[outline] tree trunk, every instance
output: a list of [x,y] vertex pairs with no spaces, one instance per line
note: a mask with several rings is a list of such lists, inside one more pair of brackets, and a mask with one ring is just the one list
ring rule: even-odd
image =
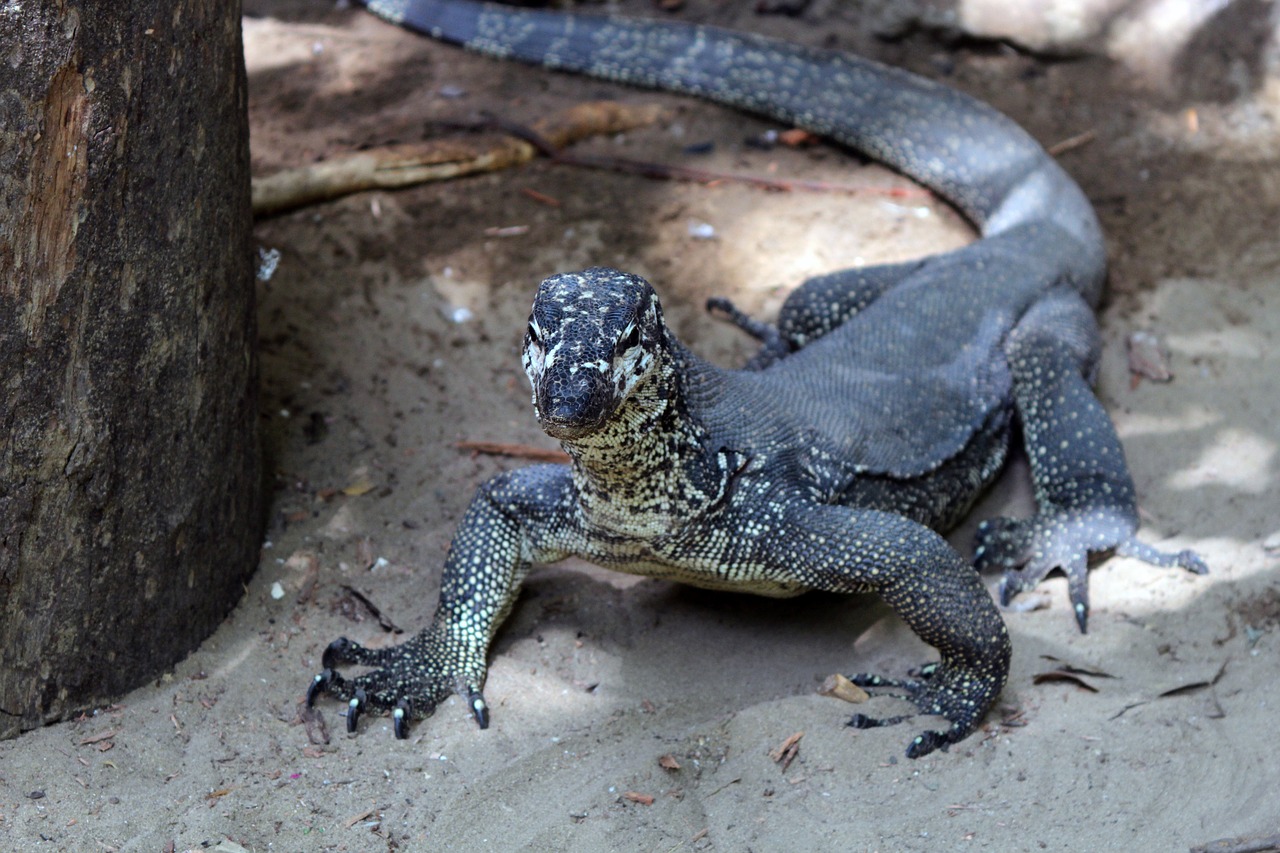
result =
[[0,4],[0,736],[8,736],[105,701],[159,674],[207,637],[236,601],[257,561],[262,516],[256,402],[257,373],[250,232],[248,135],[239,2],[212,0],[37,0]]

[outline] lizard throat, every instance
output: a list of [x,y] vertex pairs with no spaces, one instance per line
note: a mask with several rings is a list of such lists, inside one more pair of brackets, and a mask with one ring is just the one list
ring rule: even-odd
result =
[[689,470],[705,463],[707,435],[689,415],[670,353],[664,353],[657,369],[630,394],[599,429],[582,438],[560,441],[563,448],[572,457],[573,479],[580,496],[582,508],[591,524],[621,533],[645,537],[662,533],[699,511],[717,496],[690,488]]

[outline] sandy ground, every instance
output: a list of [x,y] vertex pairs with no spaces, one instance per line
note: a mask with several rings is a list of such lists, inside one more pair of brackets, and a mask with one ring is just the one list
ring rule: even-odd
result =
[[[1214,570],[1205,578],[1112,558],[1093,570],[1091,633],[1077,634],[1060,577],[1028,597],[1035,607],[1007,613],[1015,647],[1012,678],[983,730],[947,753],[903,759],[911,727],[856,732],[842,725],[854,708],[814,690],[831,672],[904,670],[931,655],[877,600],[811,596],[783,602],[709,593],[572,564],[537,571],[495,645],[486,690],[494,725],[480,733],[456,698],[397,743],[385,718],[367,718],[349,739],[337,702],[321,703],[332,740],[313,744],[295,712],[326,643],[342,634],[372,645],[397,642],[346,588],[360,592],[408,635],[429,619],[450,534],[478,482],[517,462],[458,451],[459,439],[552,445],[532,419],[517,349],[533,288],[544,274],[604,262],[654,280],[675,328],[698,351],[726,365],[744,358],[747,342],[700,311],[705,296],[722,293],[767,314],[805,274],[933,252],[969,239],[965,224],[925,194],[891,197],[869,188],[910,184],[831,147],[761,151],[744,143],[770,126],[707,106],[473,58],[324,2],[250,0],[246,25],[255,171],[265,173],[346,150],[445,134],[439,123],[492,114],[522,122],[591,97],[662,103],[670,114],[656,127],[585,145],[584,150],[868,187],[858,194],[771,193],[736,185],[694,186],[536,163],[517,170],[397,192],[365,193],[260,223],[260,245],[282,253],[274,276],[260,285],[264,428],[275,490],[260,570],[222,629],[170,675],[84,717],[0,744],[0,848],[16,850],[967,850],[1182,850],[1217,839],[1280,833],[1280,490],[1280,313],[1266,303],[1280,297],[1280,79],[1267,3],[1235,3],[1262,21],[1203,21],[1180,52],[1153,30],[1159,63],[1096,54],[1054,60],[920,30],[892,43],[874,38],[867,8],[818,2],[800,19],[756,15],[747,5],[691,1],[679,15],[857,50],[947,81],[996,103],[1048,145],[1088,133],[1060,158],[1096,202],[1111,240],[1113,266],[1100,394],[1119,425],[1141,497],[1148,541],[1200,550]],[[1131,381],[1124,341],[1136,329],[1155,330],[1170,348],[1173,382]],[[976,515],[1027,506],[1026,474],[1015,467]],[[800,731],[799,752],[786,768],[767,754]],[[1067,665],[1097,673],[1069,681],[1035,679]],[[879,698],[858,710],[892,714],[903,706]],[[966,548],[972,524],[953,538]]]

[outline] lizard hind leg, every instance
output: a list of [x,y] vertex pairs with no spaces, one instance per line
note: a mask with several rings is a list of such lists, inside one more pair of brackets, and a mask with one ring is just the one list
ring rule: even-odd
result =
[[1162,566],[1180,566],[1198,574],[1208,570],[1194,552],[1166,554],[1135,539],[1138,517],[1135,490],[1114,426],[1086,380],[1096,364],[1099,344],[1095,322],[1087,304],[1072,291],[1044,298],[1019,321],[1006,346],[1016,406],[1031,467],[1037,511],[1030,519],[999,518],[986,521],[977,529],[976,568],[1003,570],[1000,597],[1005,606],[1020,592],[1031,589],[1056,568],[1067,574],[1070,600],[1080,631],[1088,630],[1088,562],[1090,554],[1113,550]]

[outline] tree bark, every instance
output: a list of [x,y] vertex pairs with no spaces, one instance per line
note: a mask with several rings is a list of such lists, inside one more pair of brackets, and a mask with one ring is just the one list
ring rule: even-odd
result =
[[263,515],[257,420],[246,83],[240,32],[240,3],[215,0],[38,0],[0,4],[0,736],[8,736],[106,701],[160,673],[205,639],[234,604],[257,561]]

